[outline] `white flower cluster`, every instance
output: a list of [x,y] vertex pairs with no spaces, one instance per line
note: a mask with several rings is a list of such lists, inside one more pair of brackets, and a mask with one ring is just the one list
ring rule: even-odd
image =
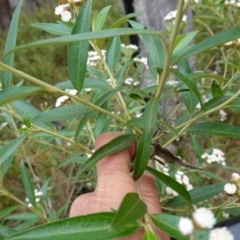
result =
[[130,77],[128,79],[127,77],[124,81],[124,84],[129,85],[137,86],[141,83],[138,81],[134,81],[134,79]]
[[[176,17],[177,13],[176,9],[175,11],[172,11],[167,14],[164,18],[165,21],[174,21]],[[185,15],[183,15],[182,20],[184,22],[188,21],[187,20],[187,16]]]
[[[186,175],[181,171],[177,171],[175,175],[175,177],[176,181],[186,187],[187,190],[189,191],[193,189],[193,187],[190,183],[188,176]],[[166,187],[166,193],[169,195],[177,196],[178,194],[178,193],[174,191],[174,190],[169,187]],[[166,175],[170,175],[168,173],[168,171]]]
[[181,217],[179,221],[178,227],[180,232],[185,236],[190,235],[193,233],[194,229],[211,229],[214,225],[216,222],[216,220],[212,211],[203,207],[197,209],[193,212],[192,217],[191,219],[186,217]]
[[206,159],[207,164],[218,163],[224,166],[226,165],[225,159],[225,155],[221,150],[214,148],[213,147],[211,154],[210,154],[207,152],[203,153],[201,157],[202,159]]
[[141,63],[147,67],[148,69],[148,61],[146,57],[139,57],[137,58],[133,58],[133,61],[137,63]]
[[178,81],[174,79],[169,79],[168,81],[167,79],[166,85],[176,87],[176,86],[178,83]]
[[231,182],[224,185],[224,190],[226,193],[227,194],[231,196],[236,195],[239,199],[240,197],[240,175],[237,173],[233,173],[231,177]]
[[[61,106],[69,100],[70,98],[70,97],[65,95],[60,97],[56,100],[55,107],[59,107]],[[73,89],[74,90],[66,89],[65,90],[65,91],[72,95],[77,95],[77,90]]]
[[[96,67],[98,64],[98,63],[101,59],[101,58],[98,54],[97,52],[93,51],[89,51],[88,54],[87,65],[92,67]],[[106,50],[101,50],[101,53],[103,56],[105,60],[106,54]]]
[[[37,190],[39,189],[34,189],[34,191],[35,199],[36,203],[40,202],[40,198],[42,195],[43,194],[42,191]],[[28,198],[25,198],[25,202],[27,203],[29,208],[33,207],[34,206],[30,203]]]
[[227,120],[227,114],[224,110],[220,110],[219,113],[220,117],[220,121],[223,122],[226,120]]
[[[203,207],[197,209],[193,212],[192,217],[191,219],[187,217],[181,217],[178,224],[179,231],[185,236],[191,235],[195,229],[201,229],[199,230],[205,229],[209,229],[213,228],[213,227],[216,222],[214,215],[211,210],[210,210]],[[210,232],[208,240],[217,240],[221,239],[228,240],[234,240],[234,238],[230,231],[225,227],[220,228],[212,229]]]
[[137,51],[138,50],[138,46],[137,46],[133,44],[125,45],[126,44],[121,44],[121,47],[125,49],[128,49],[132,51]]
[[67,11],[70,9],[70,5],[68,3],[66,4],[58,5],[55,9],[55,13],[56,15],[60,15],[62,20],[62,21],[66,22],[70,21],[70,20],[72,17],[72,15],[70,11]]
[[228,240],[234,240],[234,236],[232,234],[226,227],[221,227],[223,228],[218,228],[211,230],[209,236],[209,240],[217,240],[221,239]]
[[240,1],[238,0],[225,0],[225,3],[223,4],[228,5],[235,7],[240,7]]

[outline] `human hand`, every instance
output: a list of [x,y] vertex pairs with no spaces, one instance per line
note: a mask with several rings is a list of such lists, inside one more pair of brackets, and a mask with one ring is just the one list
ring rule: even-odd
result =
[[[144,173],[140,179],[136,183],[130,175],[130,164],[135,154],[135,144],[132,144],[127,148],[117,153],[105,157],[97,163],[97,186],[94,192],[90,193],[84,194],[76,198],[71,207],[70,213],[70,217],[95,213],[100,212],[107,212],[112,210],[110,209],[118,209],[124,196],[128,193],[133,192],[137,192],[137,186],[138,188],[142,199],[147,206],[147,210],[149,214],[161,213],[161,209],[159,201],[159,197],[155,185],[154,178],[147,173]],[[96,150],[113,139],[123,134],[119,132],[107,132],[102,134],[96,139],[95,146]],[[139,240],[145,230],[141,229],[133,234],[120,239],[133,240]],[[153,228],[159,239],[168,240],[169,238],[166,234],[162,232],[157,228],[153,226]]]

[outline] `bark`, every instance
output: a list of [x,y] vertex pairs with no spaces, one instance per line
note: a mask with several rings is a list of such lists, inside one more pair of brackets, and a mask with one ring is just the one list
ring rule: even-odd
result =
[[0,0],[0,28],[3,30],[5,30],[9,28],[11,20],[12,13],[11,12],[11,8],[10,4],[8,0]]

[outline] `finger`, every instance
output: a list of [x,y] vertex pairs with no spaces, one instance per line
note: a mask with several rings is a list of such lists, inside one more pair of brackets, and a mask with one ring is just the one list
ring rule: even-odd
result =
[[[111,191],[115,189],[118,185],[123,185],[122,181],[133,184],[134,183],[132,179],[129,174],[130,172],[130,164],[135,154],[135,144],[133,144],[121,151],[111,155],[106,156],[102,160],[97,163],[97,190],[102,190],[106,191],[106,189],[111,189]],[[110,141],[119,136],[123,134],[119,132],[106,132],[101,135],[96,139],[95,148],[96,150]]]

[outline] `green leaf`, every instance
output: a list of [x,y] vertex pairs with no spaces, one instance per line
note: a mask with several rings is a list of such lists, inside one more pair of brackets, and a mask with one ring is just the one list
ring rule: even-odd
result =
[[32,26],[42,30],[46,32],[50,32],[49,33],[58,35],[62,36],[66,36],[71,34],[71,28],[68,27],[61,24],[53,23],[33,23]]
[[0,212],[0,219],[2,219],[9,215],[10,213],[19,208],[20,208],[20,205],[14,205],[16,206],[11,206],[4,209]]
[[110,41],[107,48],[106,59],[106,61],[110,70],[113,72],[118,64],[120,59],[121,51],[121,44],[120,37],[118,36],[114,37],[110,40]]
[[224,95],[223,91],[219,85],[215,83],[215,82],[214,80],[211,86],[211,91],[214,98],[224,96]]
[[158,240],[158,238],[155,234],[155,233],[149,230],[148,230],[146,231],[145,231],[143,235],[142,240]]
[[36,92],[41,90],[43,88],[37,87],[28,86],[24,87],[13,87],[10,89],[4,89],[1,91],[0,92],[0,106],[7,103],[17,99],[23,98],[27,96],[31,95]]
[[219,60],[217,61],[216,62],[216,63],[220,63],[231,66],[232,67],[239,71],[240,71],[240,67],[239,66],[232,63],[228,61],[223,60]]
[[82,152],[78,152],[73,154],[72,154],[63,160],[62,159],[61,163],[59,163],[56,169],[58,169],[69,163],[75,162],[75,161],[79,162],[80,158],[82,160],[81,163],[84,164],[88,158],[86,157],[82,157],[82,158],[80,157],[84,154]]
[[183,34],[183,36],[177,45],[174,49],[173,54],[177,54],[177,52],[181,50],[187,46],[192,40],[196,35],[199,32],[197,31],[193,31],[186,34]]
[[107,17],[109,11],[111,7],[112,6],[107,6],[105,7],[94,17],[92,25],[93,25],[93,31],[101,30],[102,29]]
[[[182,95],[185,105],[189,113],[192,114],[194,111],[198,102],[198,101],[194,94],[190,91],[182,91]],[[183,74],[184,75],[186,75],[192,72],[188,62],[185,58],[184,60],[179,61],[178,66],[179,72]],[[188,89],[187,85],[183,83],[181,86],[181,89],[183,90]],[[192,83],[197,89],[197,86],[195,82],[193,80]]]
[[[111,88],[111,85],[107,82],[103,80],[99,79],[91,78],[85,78],[84,83],[82,88]],[[65,82],[61,82],[55,85],[55,87],[62,89],[74,89],[74,87],[71,81],[63,81]]]
[[197,140],[194,135],[191,134],[191,137],[193,148],[197,156],[198,162],[201,164],[203,161],[201,157],[202,153],[202,151],[200,145],[199,145]]
[[9,54],[14,51],[15,52],[21,50],[31,48],[41,47],[53,45],[55,46],[64,44],[69,43],[99,39],[106,38],[110,38],[116,36],[135,35],[140,34],[144,34],[159,35],[159,32],[155,30],[148,30],[124,28],[115,28],[113,29],[106,29],[94,32],[89,32],[76,34],[68,36],[57,37],[49,39],[40,40],[26,44],[21,45],[17,47],[12,50],[9,50],[5,55]]
[[177,77],[188,87],[198,100],[203,110],[204,110],[204,106],[202,101],[201,96],[195,83],[193,82],[189,79],[183,74],[176,70],[172,69],[171,72]]
[[[160,69],[163,68],[164,64],[165,55],[164,54],[164,47],[161,39],[159,36],[149,35],[144,35],[140,34],[139,36],[140,38],[143,42],[152,61],[153,65],[149,66],[151,68],[156,68]],[[128,21],[134,29],[144,29],[144,26],[134,21],[130,20]]]
[[[71,82],[78,91],[79,93],[82,88],[84,81],[86,72],[87,64],[88,53],[89,43],[88,41],[82,41],[74,43],[70,43],[68,47],[68,68]],[[91,10],[92,0],[88,0],[82,7],[79,12],[72,31],[72,35],[75,35],[81,33],[85,33],[89,31],[90,21],[90,14]]]
[[14,154],[13,154],[9,157],[8,158],[8,159],[4,161],[4,162],[1,166],[1,172],[2,178],[3,178],[9,169],[11,165],[13,160]]
[[[12,17],[12,18],[6,42],[6,44],[3,51],[3,55],[8,51],[12,49],[16,46],[17,34],[19,19],[20,14],[23,1],[24,0],[20,0],[16,8]],[[9,72],[4,72],[4,70],[1,74],[2,83],[2,87],[3,89],[11,87],[12,85],[13,74]],[[15,55],[16,54],[12,53],[3,58],[3,63],[4,63],[9,66],[13,66],[14,62]],[[1,106],[1,102],[0,104]]]
[[145,131],[150,131],[152,127],[154,127],[156,125],[157,121],[158,103],[158,99],[154,97],[155,98],[151,98],[148,102],[144,112],[144,127]]
[[180,217],[178,216],[161,213],[162,214],[155,214],[151,215],[151,218],[154,224],[159,228],[170,235],[170,236],[175,238],[179,240],[189,240],[189,237],[183,236],[180,232],[178,228],[178,224]]
[[[180,232],[178,228],[178,225],[180,218],[179,216],[161,213],[162,214],[157,214],[151,215],[151,218],[155,225],[171,236],[178,240],[189,240],[189,237],[183,236]],[[202,231],[196,230],[194,232],[194,240],[204,240],[208,239],[209,231],[210,230],[204,230],[206,231],[200,230]]]
[[194,73],[187,74],[187,77],[191,80],[199,78],[199,79],[204,78],[217,79],[215,80],[219,81],[219,83],[222,83],[224,80],[225,79],[221,76],[214,74],[210,74],[202,72],[192,72]]
[[27,137],[23,135],[11,141],[6,145],[0,149],[0,165],[1,165],[16,151],[25,139]]
[[145,125],[144,124],[144,118],[133,118],[129,120],[128,119],[127,124],[132,127],[136,127],[140,129],[144,129]]
[[239,25],[237,26],[224,31],[218,33],[213,36],[209,37],[210,38],[205,39],[197,44],[192,46],[186,47],[175,54],[174,54],[172,58],[172,62],[176,62],[182,59],[189,58],[187,57],[193,56],[199,53],[207,50],[217,46],[222,45],[227,42],[234,40],[240,37],[240,27]]
[[135,222],[145,214],[147,210],[147,206],[146,205],[139,197],[137,193],[127,193],[122,201],[120,206],[113,219],[111,225],[111,229],[121,229],[122,227]]
[[68,106],[65,106],[52,109],[49,110],[41,113],[33,118],[32,117],[32,121],[37,121],[37,122],[41,121],[44,122],[59,121],[76,118],[77,117],[79,117],[91,111],[88,107],[83,106],[79,105],[72,105]]
[[35,207],[36,205],[34,190],[34,187],[30,177],[26,169],[24,161],[21,161],[20,166],[21,179],[26,195],[28,198],[30,203]]
[[[103,113],[98,113],[97,117],[96,118],[96,125],[94,129],[94,136],[96,137],[100,135],[102,133],[107,131],[110,123],[111,121],[110,117]],[[105,102],[102,106],[102,108],[108,110],[108,102]]]
[[149,172],[155,177],[158,179],[167,186],[169,187],[178,193],[187,203],[191,204],[192,202],[191,197],[188,191],[179,183],[172,178],[154,169],[147,166],[146,169]]
[[[191,195],[192,204],[196,204],[203,201],[208,199],[218,194],[223,191],[223,188],[225,183],[222,183],[220,184],[206,185],[202,187],[196,188],[193,189],[189,191],[190,197]],[[177,196],[173,198],[165,204],[166,207],[177,208],[182,207],[186,205],[186,202],[179,196]]]
[[240,138],[240,127],[226,124],[222,123],[212,122],[209,123],[207,122],[205,123],[200,123],[191,125],[186,131],[189,133],[193,133],[210,136],[217,136],[235,138]]
[[11,235],[16,234],[18,231],[14,229],[4,226],[0,225],[0,239],[4,239],[10,236]]
[[150,157],[151,145],[151,136],[150,132],[144,132],[141,136],[138,143],[135,160],[134,161],[134,168],[133,177],[135,181],[140,178],[145,170],[148,163]]
[[80,238],[84,240],[84,239],[91,240],[101,239],[108,240],[116,238],[130,234],[134,232],[139,226],[135,224],[136,225],[127,226],[115,231],[109,231],[111,222],[114,216],[114,213],[109,213],[100,213],[69,218],[35,227],[17,234],[9,236],[6,240],[67,240],[75,240]]
[[116,153],[126,148],[132,143],[136,141],[137,137],[137,135],[131,134],[127,134],[117,137],[108,143],[98,149],[89,159],[82,167],[80,171],[81,173],[95,164],[103,158],[108,155]]
[[130,13],[132,14],[128,14],[122,17],[115,22],[109,27],[112,28],[117,28],[121,25],[127,21],[132,18],[137,17],[143,15],[140,13]]
[[36,221],[34,220],[39,219],[39,216],[34,213],[30,212],[23,212],[25,213],[20,213],[12,215],[6,218],[7,219],[11,220],[24,221]]

